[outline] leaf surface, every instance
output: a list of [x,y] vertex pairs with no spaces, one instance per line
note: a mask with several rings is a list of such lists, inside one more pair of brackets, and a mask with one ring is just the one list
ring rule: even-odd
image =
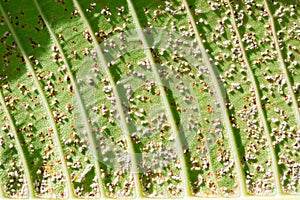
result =
[[168,1],[123,0],[117,1],[83,0],[19,0],[0,1],[1,18],[0,31],[0,177],[0,198],[173,198],[216,198],[247,199],[256,198],[299,199],[300,149],[300,117],[299,104],[300,100],[299,51],[300,40],[299,1],[269,1],[265,0],[229,1],[180,0]]

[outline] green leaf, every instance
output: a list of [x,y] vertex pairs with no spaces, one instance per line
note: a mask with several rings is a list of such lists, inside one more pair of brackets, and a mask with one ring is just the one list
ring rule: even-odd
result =
[[154,1],[46,0],[1,0],[0,5],[1,16],[0,31],[0,177],[0,198],[118,198],[159,199],[163,198],[208,199],[214,198],[249,199],[254,198],[271,199],[298,199],[300,188],[300,139],[300,117],[299,104],[300,100],[299,49],[300,42],[299,1],[271,1],[263,0],[233,1],[178,0],[172,1]]

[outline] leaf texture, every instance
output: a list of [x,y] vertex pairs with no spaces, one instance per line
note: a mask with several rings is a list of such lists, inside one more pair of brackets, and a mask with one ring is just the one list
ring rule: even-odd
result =
[[216,198],[221,199],[298,199],[300,188],[300,118],[299,105],[300,99],[299,52],[300,38],[299,1],[237,0],[212,1],[198,0],[151,1],[122,0],[118,1],[80,0],[1,0],[0,5],[0,91],[0,198],[28,198],[32,199],[47,198],[92,198],[103,199],[120,198],[159,199],[163,198],[206,199]]

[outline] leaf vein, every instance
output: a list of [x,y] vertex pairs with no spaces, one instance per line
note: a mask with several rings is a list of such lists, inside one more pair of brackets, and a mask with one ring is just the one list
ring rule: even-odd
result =
[[24,154],[20,141],[18,137],[16,128],[14,122],[10,113],[6,105],[2,91],[0,91],[0,101],[1,103],[8,120],[10,125],[10,127],[14,136],[17,149],[20,155],[21,162],[23,163],[24,172],[25,176],[28,186],[28,196],[29,198],[33,198],[34,196],[34,190],[31,177],[30,175],[30,171],[28,165],[28,163]]
[[240,48],[242,52],[242,55],[246,65],[252,83],[254,87],[255,97],[260,118],[262,121],[265,132],[266,135],[272,160],[272,164],[275,182],[275,185],[277,193],[276,194],[278,195],[282,193],[282,190],[280,182],[280,178],[279,169],[277,164],[277,160],[274,148],[273,149],[272,140],[270,135],[269,126],[268,128],[266,117],[263,111],[262,107],[261,98],[259,94],[259,91],[255,77],[251,68],[247,54],[246,54],[244,46],[238,29],[236,23],[234,16],[234,11],[229,1],[228,0],[229,9],[230,7],[231,17],[231,21],[235,30],[239,43]]
[[94,157],[95,169],[96,173],[100,186],[100,193],[105,196],[104,188],[102,179],[101,178],[100,166],[97,157],[97,152],[95,143],[94,138],[93,138],[91,129],[88,122],[86,111],[83,105],[82,99],[80,94],[72,72],[63,50],[62,47],[58,41],[57,37],[56,37],[54,32],[51,27],[43,13],[43,12],[37,0],[33,0],[42,17],[50,34],[57,46],[62,57],[62,59],[66,66],[67,70],[70,75],[70,80],[72,84],[74,87],[75,96],[77,101],[78,101],[80,112],[82,116],[84,123],[86,131],[87,129],[88,138],[90,142],[91,147],[90,148]]
[[297,101],[297,100],[293,91],[292,86],[285,63],[282,55],[282,51],[280,49],[278,39],[276,32],[275,24],[274,19],[269,7],[267,0],[264,0],[264,5],[269,16],[270,21],[271,25],[272,33],[275,44],[276,50],[278,53],[279,60],[282,71],[287,84],[287,87],[292,99],[292,103],[294,108],[295,113],[295,117],[297,122],[298,127],[300,127],[300,114],[299,107]]
[[63,150],[60,142],[60,138],[57,129],[53,116],[51,112],[49,104],[47,101],[44,93],[37,78],[34,70],[23,47],[14,29],[9,21],[7,16],[4,10],[2,3],[0,3],[0,10],[4,18],[4,19],[12,34],[15,39],[18,46],[25,60],[27,66],[32,76],[37,87],[38,91],[41,96],[43,104],[44,104],[52,126],[55,138],[57,144],[60,157],[60,158],[62,162],[63,171],[66,177],[67,187],[69,194],[69,198],[73,198],[73,191],[70,176],[68,172],[67,165],[64,156]]
[[[145,48],[144,51],[146,55],[149,60],[152,71],[158,84],[158,85],[163,102],[166,109],[166,115],[170,122],[172,130],[175,135],[175,141],[176,143],[182,170],[181,170],[184,188],[185,188],[184,193],[184,197],[187,197],[186,198],[191,196],[189,180],[188,179],[188,172],[186,164],[184,157],[183,148],[180,139],[180,134],[178,131],[178,129],[173,115],[171,109],[167,96],[160,77],[156,67],[155,68],[155,63],[153,57],[149,48]],[[135,10],[131,0],[127,0],[129,9],[131,12],[133,19],[138,30],[137,30],[139,37],[143,43],[144,45],[149,46],[142,31],[142,29]]]
[[142,190],[140,186],[138,174],[138,167],[136,159],[134,154],[134,150],[133,143],[132,143],[129,129],[127,125],[125,116],[121,101],[120,100],[120,96],[117,89],[116,85],[114,81],[111,73],[108,68],[105,58],[96,39],[90,24],[83,11],[78,1],[77,0],[73,0],[74,5],[76,6],[79,11],[80,15],[89,31],[93,42],[96,48],[96,51],[102,65],[107,75],[113,91],[116,101],[117,110],[119,111],[120,119],[121,126],[123,131],[125,132],[125,136],[128,144],[131,156],[131,160],[136,192],[137,198],[141,198],[142,196]]
[[185,6],[192,25],[195,32],[196,39],[200,47],[201,51],[204,61],[207,66],[211,76],[213,84],[215,86],[218,99],[219,99],[223,117],[224,119],[226,128],[229,136],[229,140],[231,144],[234,160],[235,158],[235,164],[237,169],[236,169],[241,188],[241,195],[242,197],[246,196],[246,188],[244,172],[238,152],[237,144],[234,138],[234,133],[232,129],[231,123],[229,119],[229,115],[227,110],[219,81],[217,80],[217,76],[215,70],[210,62],[202,41],[193,16],[191,12],[187,1],[186,0],[182,0]]

